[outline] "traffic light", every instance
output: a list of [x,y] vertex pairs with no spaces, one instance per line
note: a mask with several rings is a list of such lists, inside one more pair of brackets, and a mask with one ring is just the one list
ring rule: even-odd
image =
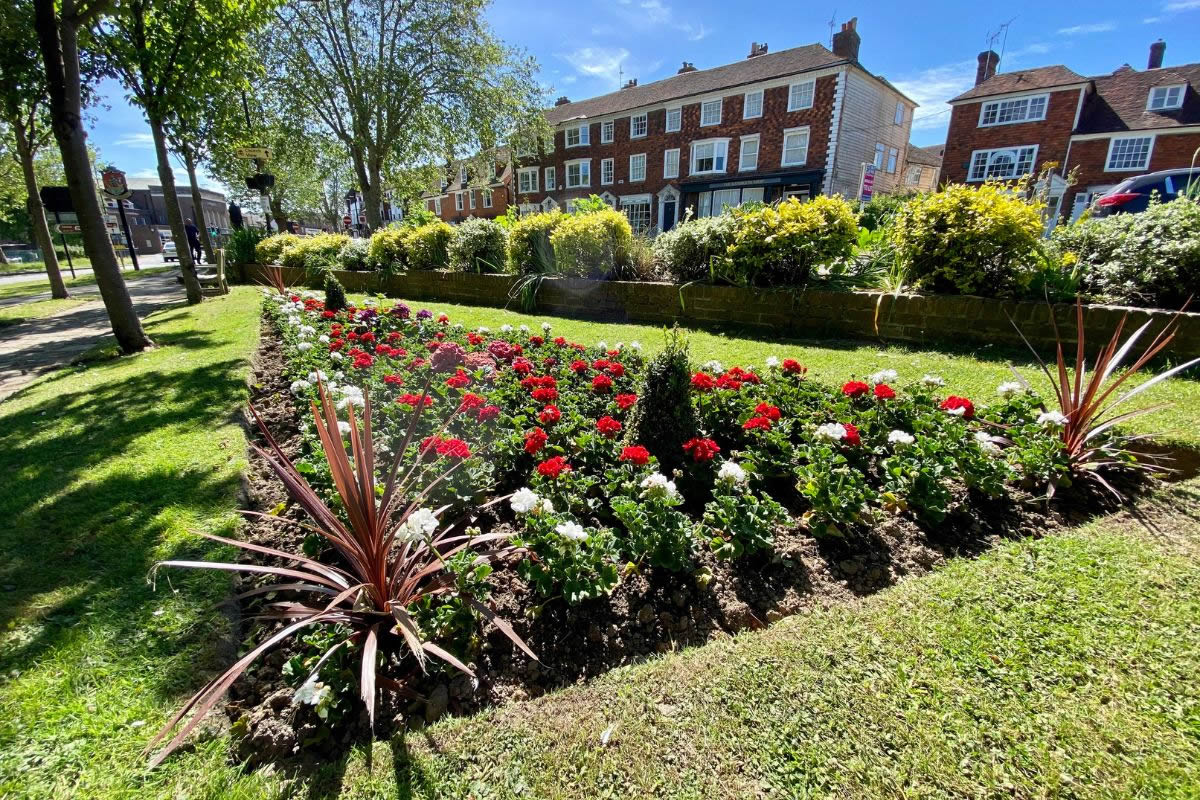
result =
[[246,182],[249,189],[264,193],[273,188],[275,181],[274,175],[266,173],[258,173],[247,178]]

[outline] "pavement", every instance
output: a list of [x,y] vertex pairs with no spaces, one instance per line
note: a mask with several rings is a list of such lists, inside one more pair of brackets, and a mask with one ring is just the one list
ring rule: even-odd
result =
[[[95,295],[96,299],[50,316],[0,328],[0,403],[43,374],[66,365],[95,346],[113,342],[114,338],[108,317],[95,285],[71,289],[73,296]],[[185,301],[184,287],[176,280],[177,272],[149,276],[127,283],[137,316],[143,319],[153,311]],[[31,298],[23,297],[20,302],[28,302]]]

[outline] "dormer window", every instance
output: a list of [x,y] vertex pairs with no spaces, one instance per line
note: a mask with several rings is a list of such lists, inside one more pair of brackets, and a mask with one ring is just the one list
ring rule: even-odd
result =
[[1186,85],[1153,87],[1149,95],[1147,109],[1151,111],[1160,111],[1177,109],[1182,106]]

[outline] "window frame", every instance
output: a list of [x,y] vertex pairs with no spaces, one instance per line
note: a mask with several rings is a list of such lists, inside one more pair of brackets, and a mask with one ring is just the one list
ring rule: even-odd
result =
[[[1110,137],[1109,146],[1106,154],[1104,172],[1137,172],[1148,171],[1157,137],[1153,134],[1148,135],[1138,135],[1116,136]],[[1112,167],[1113,152],[1117,143],[1121,141],[1135,141],[1138,140],[1149,140],[1143,164],[1136,166]]]
[[[665,132],[680,132],[682,123],[682,107],[669,107],[665,109],[665,124],[664,128]],[[672,114],[675,114],[675,124],[672,128],[671,122]]]
[[[1186,93],[1187,83],[1152,87],[1148,93],[1146,110],[1156,112],[1175,110],[1182,108],[1183,103]],[[1179,89],[1178,103],[1170,105],[1165,104],[1156,108],[1153,104],[1154,98],[1156,92],[1163,92],[1164,98],[1169,97],[1171,89]]]
[[476,210],[476,199],[474,190],[468,190],[468,204],[470,210]]
[[[792,112],[812,109],[815,101],[815,79],[806,80],[788,84],[788,100],[787,111]],[[807,105],[793,105],[794,95],[796,88],[808,86],[809,88]]]
[[[739,137],[739,142],[738,155],[739,159],[738,172],[750,172],[758,170],[758,164],[761,153],[761,134],[756,133]],[[754,161],[754,165],[749,167],[745,166],[744,151],[745,145],[750,142],[754,142],[755,146]]]
[[[518,178],[517,182],[518,188],[518,194],[535,194],[539,192],[539,185],[540,169],[535,166],[533,167],[524,167],[518,169]],[[525,176],[532,176],[531,188],[523,188],[524,180]]]
[[[634,233],[648,231],[653,227],[652,204],[652,198],[648,193],[625,197],[618,198],[618,208],[627,218]],[[645,206],[645,228],[635,224],[627,208]]]
[[[982,128],[1046,121],[1048,112],[1050,93],[1046,92],[1031,94],[1014,97],[1007,97],[981,102],[980,111],[977,127]],[[1037,99],[1043,99],[1041,116],[1034,118],[1027,115],[1020,119],[999,121],[1000,107],[1004,104],[1025,101],[1027,113],[1030,104]],[[985,118],[990,107],[996,107],[997,121],[985,122]]]
[[[564,129],[564,144],[566,148],[585,147],[590,146],[590,123],[581,123]],[[570,136],[572,132],[576,133],[577,139],[576,143],[571,143]]]
[[556,167],[552,165],[544,168],[543,173],[543,182],[544,190],[548,192],[556,190],[557,186],[556,175]]
[[894,118],[894,124],[899,126],[903,124],[907,115],[907,111],[903,102],[898,100],[896,103],[896,108]]
[[[764,108],[765,92],[762,88],[757,90],[746,92],[743,97],[743,120],[752,119],[757,119],[763,117]],[[756,114],[749,114],[750,103],[749,98],[753,95],[757,95],[757,100],[758,110]]]
[[[807,165],[807,158],[811,143],[811,133],[810,126],[800,126],[792,128],[786,129],[782,132],[781,145],[781,167],[788,167],[803,166]],[[804,152],[804,160],[797,162],[789,162],[787,158],[787,140],[789,135],[794,135],[803,133],[805,137]]]
[[898,148],[892,147],[888,148],[887,161],[887,168],[886,170],[888,174],[896,174],[898,166],[898,160],[899,152]]
[[[647,173],[647,153],[639,153],[629,155],[629,160],[628,183],[641,183],[645,182]],[[641,178],[634,178],[634,167],[635,159],[640,159],[641,167]]]
[[463,211],[465,207],[464,192],[459,191],[455,193],[455,210],[459,212]]
[[[706,127],[721,126],[723,119],[723,98],[718,98],[714,99],[706,100],[700,102],[700,127]],[[716,112],[716,121],[710,122],[705,122],[706,107],[716,103],[717,114]]]
[[600,140],[602,144],[609,144],[614,141],[615,133],[615,120],[609,120],[601,123],[601,133]]
[[875,148],[875,154],[872,163],[876,170],[882,170],[886,161],[886,156],[887,146],[883,143],[877,141]]
[[465,187],[468,182],[468,171],[466,166],[460,166],[459,171],[459,181],[460,187]]
[[[668,148],[663,151],[663,179],[678,179],[680,170],[680,148]],[[674,172],[670,175],[667,168],[669,162],[668,155],[674,153]]]
[[[689,175],[707,175],[726,174],[728,170],[728,145],[731,139],[727,138],[711,138],[700,140],[696,140],[690,143],[689,162]],[[714,152],[713,156],[714,166],[713,170],[696,170],[696,149],[709,144],[714,145]],[[716,169],[717,151],[717,146],[723,146],[724,150],[722,156],[723,160],[722,169]]]
[[[982,183],[989,179],[988,172],[992,156],[1000,152],[1013,152],[1017,154],[1016,166],[1020,164],[1020,153],[1025,150],[1032,150],[1028,173],[1032,175],[1037,163],[1037,156],[1040,149],[1040,144],[1028,144],[993,148],[986,148],[973,151],[968,162],[966,182],[971,183]],[[988,154],[984,162],[983,174],[979,177],[972,177],[976,159],[979,154]],[[1002,180],[1017,180],[1026,172],[998,178]]]
[[[590,157],[583,159],[575,159],[565,162],[564,166],[565,172],[565,188],[569,189],[586,188],[590,188],[591,184],[590,177]],[[576,166],[580,168],[580,183],[574,184],[571,183],[571,166]],[[583,167],[586,166],[587,176],[586,182],[583,182]]]
[[489,189],[485,189],[481,191],[482,199],[482,208],[489,209],[493,207],[493,192]]
[[[631,115],[629,119],[629,135],[631,140],[645,138],[648,134],[648,112],[641,112],[643,113]],[[635,132],[635,120],[640,121],[642,130],[640,134]]]
[[442,214],[442,199],[439,195],[439,197],[434,198],[434,213],[440,218]]
[[[615,179],[615,160],[612,158],[603,158],[600,163],[600,185],[605,186],[613,184]],[[608,166],[608,180],[605,179],[605,167]]]

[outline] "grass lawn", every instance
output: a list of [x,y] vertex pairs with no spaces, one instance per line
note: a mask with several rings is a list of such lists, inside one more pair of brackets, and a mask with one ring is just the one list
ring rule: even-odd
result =
[[[50,291],[48,280],[43,278],[34,280],[0,284],[0,300],[27,295],[35,295]],[[178,270],[176,265],[143,268],[139,271],[127,270],[122,273],[127,282],[151,275]],[[97,284],[93,274],[85,275],[72,279],[64,266],[63,272],[65,283],[68,289],[75,287],[90,286]]]
[[[0,507],[9,522],[0,531],[0,797],[33,798],[734,797],[1195,797],[1200,765],[1200,481],[1171,488],[1134,516],[1109,519],[1040,541],[1013,542],[855,603],[782,621],[770,628],[612,672],[590,684],[385,742],[361,748],[295,778],[271,770],[247,773],[226,764],[226,740],[216,731],[147,774],[138,751],[168,714],[230,657],[227,620],[213,607],[229,591],[228,579],[200,572],[160,574],[157,592],[146,581],[151,564],[162,557],[216,557],[188,530],[232,531],[246,440],[233,415],[247,397],[244,382],[258,330],[258,291],[240,286],[227,298],[154,314],[146,324],[160,348],[129,358],[100,357],[49,376],[0,405],[0,466],[9,479]],[[696,336],[697,356],[751,361],[749,340],[724,340]],[[580,339],[617,339],[616,328],[556,320],[558,332]],[[635,335],[651,346],[653,329],[644,328]],[[469,311],[440,305],[464,322]]]
[[30,320],[43,318],[85,303],[94,298],[86,298],[73,297],[61,300],[57,299],[42,300],[6,306],[0,306],[0,327],[11,325]]
[[[37,270],[45,271],[45,261],[34,261],[20,262],[12,261],[5,264],[0,264],[0,274],[9,273],[17,273]],[[72,256],[76,269],[90,267],[90,259],[80,256]],[[69,274],[69,270],[65,256],[59,259],[61,269],[65,274]]]

